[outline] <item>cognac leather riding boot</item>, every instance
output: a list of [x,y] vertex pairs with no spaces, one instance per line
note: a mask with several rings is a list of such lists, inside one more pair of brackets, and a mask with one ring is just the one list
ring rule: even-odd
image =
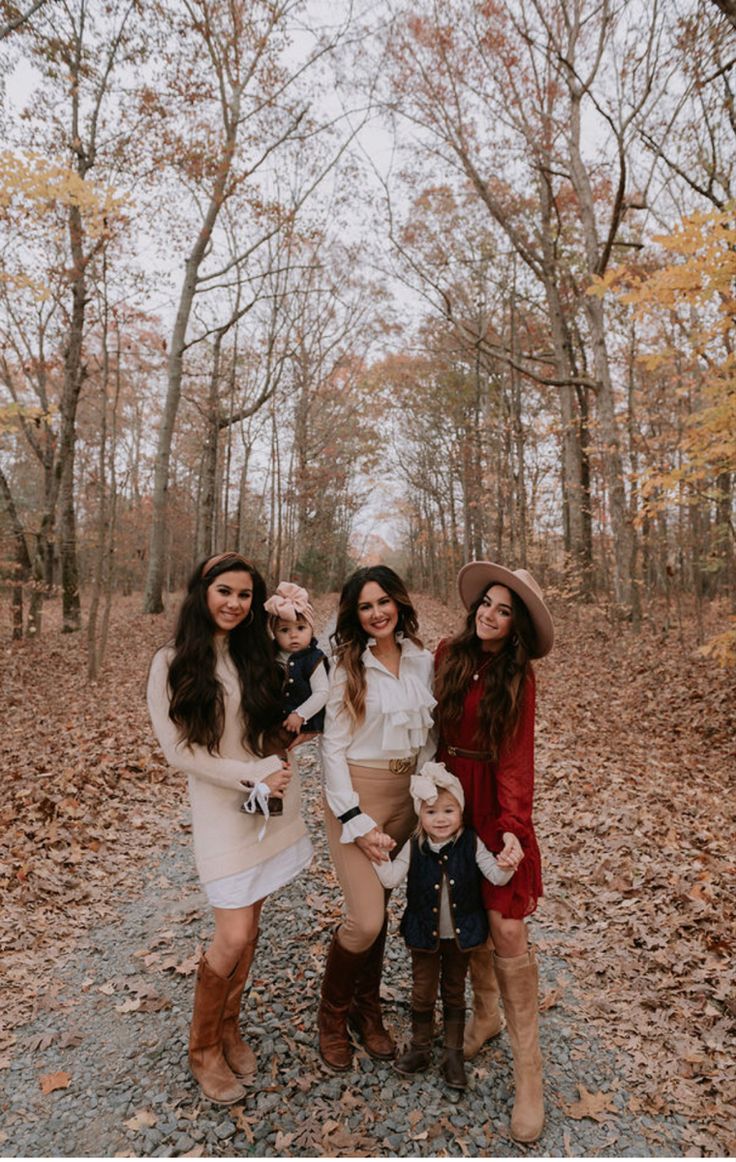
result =
[[191,1072],[199,1084],[204,1095],[217,1104],[232,1104],[245,1098],[245,1090],[226,1062],[222,1045],[223,1014],[226,1001],[231,985],[231,977],[221,977],[212,969],[203,954],[198,967],[196,981],[193,1013],[189,1041],[189,1060]]
[[222,1040],[224,1057],[229,1067],[239,1079],[253,1081],[257,1067],[255,1055],[252,1049],[243,1041],[240,1030],[240,1021],[241,999],[253,960],[258,939],[257,934],[254,939],[246,944],[239,961],[230,979],[230,985],[223,1013],[223,1027]]

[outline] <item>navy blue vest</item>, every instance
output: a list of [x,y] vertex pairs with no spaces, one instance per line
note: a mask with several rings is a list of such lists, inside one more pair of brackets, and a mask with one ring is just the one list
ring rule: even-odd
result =
[[[326,656],[318,647],[316,638],[312,638],[310,645],[304,649],[290,655],[285,665],[285,677],[282,704],[285,716],[296,710],[311,696],[312,692],[309,680],[318,665],[323,663],[328,670],[329,666]],[[301,732],[322,732],[324,728],[324,708],[302,725]]]
[[423,840],[421,846],[416,836],[411,839],[411,854],[407,888],[407,906],[401,921],[400,930],[410,949],[435,951],[439,946],[439,914],[442,880],[446,877],[456,945],[466,952],[484,944],[488,936],[488,921],[481,894],[481,873],[475,861],[476,847],[476,832],[467,826],[458,838],[446,844],[435,854]]

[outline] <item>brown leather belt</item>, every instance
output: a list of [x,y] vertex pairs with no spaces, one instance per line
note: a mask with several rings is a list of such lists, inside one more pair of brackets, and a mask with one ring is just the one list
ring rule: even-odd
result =
[[492,755],[488,752],[475,751],[447,745],[446,749],[449,754],[454,757],[460,757],[482,761],[491,761]]

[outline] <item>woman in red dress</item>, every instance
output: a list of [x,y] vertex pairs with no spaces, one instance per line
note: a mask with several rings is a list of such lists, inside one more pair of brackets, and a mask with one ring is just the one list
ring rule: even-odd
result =
[[464,627],[455,637],[441,641],[436,654],[436,691],[440,741],[437,756],[461,782],[465,796],[465,820],[474,828],[502,868],[514,868],[510,883],[499,887],[483,881],[482,890],[489,917],[493,950],[482,949],[470,955],[474,1007],[464,1046],[466,1058],[474,1057],[483,1044],[502,1029],[497,997],[500,986],[514,1059],[515,1099],[511,1122],[512,1137],[521,1142],[535,1141],[541,1133],[544,1119],[541,1058],[538,1036],[538,978],[535,954],[528,944],[524,918],[533,912],[542,893],[541,862],[533,824],[535,681],[530,659],[546,656],[553,644],[553,624],[538,584],[525,569],[513,571],[495,563],[478,561],[463,566],[458,579],[461,598],[468,612]]

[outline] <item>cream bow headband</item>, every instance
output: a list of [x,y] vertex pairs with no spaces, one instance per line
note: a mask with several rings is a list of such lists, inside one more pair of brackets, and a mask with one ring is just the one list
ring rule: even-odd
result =
[[446,790],[458,801],[460,808],[464,810],[465,798],[462,786],[456,776],[450,773],[443,763],[426,762],[419,773],[413,775],[410,781],[410,793],[412,797],[416,814],[419,815],[420,810],[423,803],[433,803],[437,798],[440,790]]
[[286,582],[280,582],[275,592],[264,604],[264,608],[272,617],[291,622],[295,622],[300,618],[304,619],[314,628],[315,615],[306,589],[294,583]]

